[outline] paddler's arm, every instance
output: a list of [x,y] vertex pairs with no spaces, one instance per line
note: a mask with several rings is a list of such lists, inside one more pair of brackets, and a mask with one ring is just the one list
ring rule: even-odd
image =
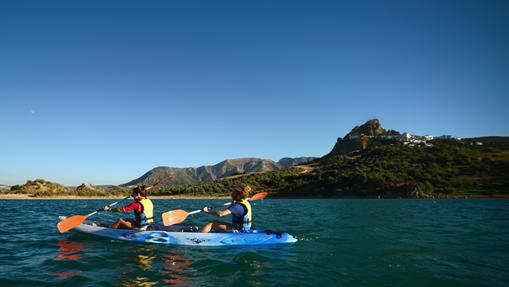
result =
[[105,206],[102,208],[104,211],[115,212],[123,212],[123,208],[111,208],[107,206]]
[[207,207],[205,207],[201,210],[204,212],[215,216],[220,217],[226,216],[231,214],[230,210],[229,209],[225,209],[220,211],[212,210]]
[[118,208],[111,208],[108,206],[104,206],[103,209],[104,211],[117,212],[127,212],[135,209],[139,210],[140,208],[140,203],[135,201],[125,206]]

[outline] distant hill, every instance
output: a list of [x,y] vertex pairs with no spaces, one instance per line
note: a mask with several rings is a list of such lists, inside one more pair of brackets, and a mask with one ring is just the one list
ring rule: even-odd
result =
[[114,187],[107,190],[93,186],[89,184],[83,184],[75,188],[68,188],[60,184],[44,180],[45,179],[36,179],[34,180],[28,180],[24,185],[15,185],[7,189],[2,190],[1,193],[6,194],[25,194],[34,197],[68,196],[108,196],[128,194],[128,190],[122,188]]
[[25,194],[30,195],[36,197],[43,196],[66,195],[72,195],[72,192],[61,184],[56,183],[44,180],[45,179],[37,179],[33,180],[29,180],[23,185],[15,185],[11,187],[10,192],[20,194]]
[[330,153],[319,159],[315,159],[311,164],[278,169],[270,172],[249,174],[239,177],[230,177],[222,180],[181,186],[166,186],[158,190],[158,194],[225,194],[234,184],[243,183],[250,184],[257,190],[269,191],[272,197],[372,197],[383,198],[406,197],[420,198],[435,197],[474,197],[509,196],[509,137],[500,137],[496,136],[460,139],[453,136],[440,136],[435,138],[430,135],[418,136],[384,129],[378,120],[374,119],[352,129],[350,133],[338,139]]
[[172,180],[166,184],[171,185],[194,184],[207,182],[234,175],[242,174],[267,172],[277,170],[286,167],[302,164],[317,159],[314,157],[299,157],[297,158],[283,158],[277,162],[270,160],[255,158],[242,158],[226,160],[214,165],[208,165],[195,168],[191,167],[187,168],[161,167],[157,167],[149,171],[140,177],[136,179],[121,185],[122,186],[128,186],[145,184],[150,185],[167,176],[173,176]]

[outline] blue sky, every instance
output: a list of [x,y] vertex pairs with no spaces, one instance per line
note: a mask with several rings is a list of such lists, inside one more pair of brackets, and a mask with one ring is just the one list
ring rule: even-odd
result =
[[194,167],[240,157],[257,157],[276,160],[288,156],[322,156],[331,150],[337,138],[371,118],[379,118],[383,127],[416,134],[451,134],[463,137],[494,135],[508,136],[509,76],[509,2],[505,1],[390,1],[0,1],[0,184],[23,184],[28,179],[42,178],[68,185],[91,184],[120,184],[136,178],[155,166]]

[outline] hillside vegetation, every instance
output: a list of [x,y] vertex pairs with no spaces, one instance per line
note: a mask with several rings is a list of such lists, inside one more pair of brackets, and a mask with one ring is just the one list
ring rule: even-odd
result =
[[226,160],[214,165],[206,165],[195,168],[189,167],[190,168],[157,167],[149,171],[140,177],[121,186],[146,185],[150,185],[165,177],[172,176],[172,181],[167,183],[170,185],[177,185],[203,183],[212,181],[227,177],[252,173],[263,173],[312,161],[317,158],[311,157],[300,157],[296,158],[281,158],[278,162],[257,158],[241,158]]
[[34,180],[29,180],[23,185],[15,185],[10,188],[10,190],[0,190],[0,193],[7,194],[25,194],[34,197],[68,196],[96,196],[100,197],[107,196],[117,196],[127,194],[130,192],[128,189],[116,187],[111,189],[104,189],[95,187],[87,184],[83,184],[74,189],[68,188],[60,184],[44,180],[45,179],[38,179]]
[[482,146],[475,145],[468,141],[446,140],[433,140],[433,147],[409,146],[398,143],[373,147],[345,155],[333,155],[325,157],[313,164],[314,168],[309,173],[298,167],[287,168],[271,172],[209,182],[204,184],[160,187],[154,191],[158,194],[207,194],[226,195],[231,186],[238,183],[249,183],[257,189],[270,191],[272,196],[286,196],[339,197],[346,196],[363,197],[367,196],[380,197],[433,197],[466,195],[509,194],[509,152],[507,139],[497,138],[497,142],[486,141]]

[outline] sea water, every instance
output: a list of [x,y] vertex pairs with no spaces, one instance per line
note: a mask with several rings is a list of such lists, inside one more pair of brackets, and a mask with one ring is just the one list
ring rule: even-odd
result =
[[[266,199],[253,202],[254,228],[288,232],[298,238],[298,243],[272,246],[200,247],[171,246],[131,243],[94,237],[73,232],[60,234],[55,227],[59,215],[86,214],[114,200],[0,200],[2,215],[0,222],[0,286],[284,286],[509,286],[509,199],[446,199],[440,200],[384,199]],[[156,221],[160,222],[160,212],[177,209],[191,211],[205,206],[220,207],[225,200],[154,200],[156,208]],[[184,224],[199,225],[216,218],[200,212],[187,218]],[[102,212],[90,218],[99,222],[111,222],[120,216],[133,216],[128,214]]]

